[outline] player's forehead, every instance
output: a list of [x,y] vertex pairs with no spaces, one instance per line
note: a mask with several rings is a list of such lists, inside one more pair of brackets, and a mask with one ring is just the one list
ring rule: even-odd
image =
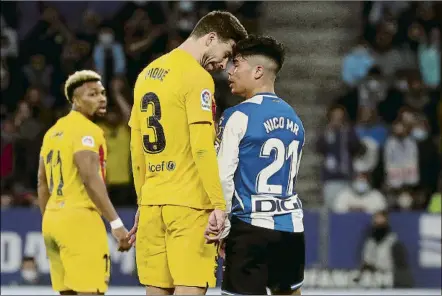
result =
[[98,91],[100,92],[104,90],[104,86],[103,86],[101,81],[88,81],[90,82],[85,82],[81,87],[82,90],[85,91]]

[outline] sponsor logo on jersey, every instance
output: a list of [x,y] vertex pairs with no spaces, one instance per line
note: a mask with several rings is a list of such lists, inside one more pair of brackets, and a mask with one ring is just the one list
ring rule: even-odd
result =
[[201,106],[202,110],[207,111],[212,111],[212,107],[211,100],[212,95],[210,91],[208,89],[204,89],[201,93]]
[[273,215],[277,215],[291,213],[297,210],[302,210],[302,205],[301,205],[296,195],[286,199],[282,199],[269,196],[262,196],[252,195],[252,212],[257,213],[270,213]]
[[158,164],[154,164],[150,163],[148,165],[148,170],[151,172],[162,172],[166,170],[169,171],[174,171],[176,167],[176,163],[173,161],[162,161],[162,162]]
[[90,147],[94,147],[95,145],[94,138],[91,136],[85,136],[82,138],[82,142],[83,146]]

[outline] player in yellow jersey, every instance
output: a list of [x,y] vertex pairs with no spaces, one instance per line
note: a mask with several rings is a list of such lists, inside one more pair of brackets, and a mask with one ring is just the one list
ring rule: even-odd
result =
[[65,86],[65,94],[72,106],[72,111],[66,116],[58,120],[45,134],[41,150],[38,177],[38,194],[39,204],[43,218],[42,231],[49,261],[53,289],[63,295],[82,294],[101,294],[107,291],[110,272],[110,260],[106,229],[101,214],[110,222],[114,237],[119,241],[119,251],[126,251],[131,248],[127,238],[127,231],[109,199],[104,181],[105,177],[106,145],[103,132],[92,120],[95,116],[103,116],[106,111],[106,100],[105,91],[99,75],[92,71],[85,70],[73,73],[68,79]]
[[225,68],[235,43],[247,37],[247,32],[237,18],[227,12],[216,11],[208,14],[199,21],[188,39],[176,49],[152,62],[139,74],[134,91],[134,103],[129,124],[131,128],[131,152],[135,187],[138,197],[139,208],[133,228],[130,233],[132,242],[136,231],[136,259],[139,278],[141,283],[146,286],[146,295],[153,295],[174,293],[179,295],[192,294],[205,294],[207,287],[215,286],[216,256],[216,247],[205,243],[204,232],[209,220],[215,227],[214,234],[218,235],[224,225],[225,215],[225,203],[219,178],[218,167],[214,145],[215,135],[213,116],[214,81],[208,71]]

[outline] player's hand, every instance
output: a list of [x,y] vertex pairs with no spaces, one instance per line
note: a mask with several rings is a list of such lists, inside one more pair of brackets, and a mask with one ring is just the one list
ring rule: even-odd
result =
[[119,246],[118,247],[118,251],[123,252],[130,250],[131,246],[133,246],[129,243],[128,234],[128,230],[123,226],[112,230],[112,233],[118,242]]
[[135,216],[134,224],[132,228],[129,232],[127,236],[127,237],[129,240],[129,244],[134,245],[136,240],[136,234],[138,227],[139,218],[140,212],[139,214],[139,209],[138,209]]
[[210,214],[209,218],[208,225],[204,234],[207,243],[213,243],[217,241],[220,239],[225,227],[226,215],[225,211],[217,209],[216,209]]

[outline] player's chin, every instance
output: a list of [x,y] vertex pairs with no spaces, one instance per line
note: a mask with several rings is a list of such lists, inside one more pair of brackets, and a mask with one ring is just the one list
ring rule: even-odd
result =
[[104,117],[106,115],[107,111],[107,109],[105,108],[99,108],[96,113],[96,115],[100,117]]

